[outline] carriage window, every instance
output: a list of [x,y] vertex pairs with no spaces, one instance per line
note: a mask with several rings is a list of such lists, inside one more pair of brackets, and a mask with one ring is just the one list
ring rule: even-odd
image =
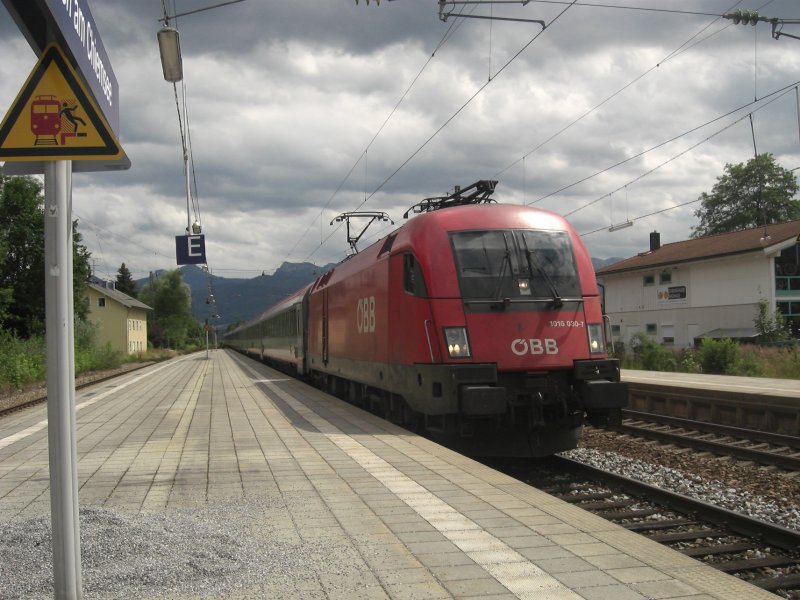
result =
[[427,297],[427,291],[420,265],[413,254],[408,253],[404,255],[404,290],[416,296],[423,297]]

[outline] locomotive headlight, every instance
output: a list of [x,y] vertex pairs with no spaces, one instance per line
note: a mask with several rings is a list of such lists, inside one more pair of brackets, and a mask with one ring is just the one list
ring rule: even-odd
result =
[[445,341],[450,358],[469,358],[471,355],[467,335],[466,328],[462,327],[443,327]]
[[531,295],[530,285],[530,281],[527,279],[519,279],[518,281],[519,295]]
[[587,330],[590,353],[594,354],[599,353],[605,353],[606,351],[603,329],[603,324],[594,323],[596,324],[587,324]]

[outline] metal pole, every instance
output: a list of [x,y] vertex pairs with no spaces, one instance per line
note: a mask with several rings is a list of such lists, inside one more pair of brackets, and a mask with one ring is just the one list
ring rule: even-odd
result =
[[186,106],[186,88],[185,84],[182,84],[183,101],[185,128],[186,134],[181,136],[183,139],[182,144],[186,182],[187,214],[187,236],[192,235],[191,206],[190,166],[189,164],[188,133],[188,118]]
[[48,431],[54,587],[55,599],[81,600],[82,594],[78,509],[77,460],[74,385],[74,355],[72,301],[71,161],[46,161],[45,166],[45,273],[48,415]]

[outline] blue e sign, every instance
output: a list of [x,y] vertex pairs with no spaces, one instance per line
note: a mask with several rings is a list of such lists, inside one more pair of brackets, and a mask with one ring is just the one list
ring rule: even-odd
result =
[[177,265],[194,264],[206,264],[204,235],[192,235],[190,236],[176,236],[175,240],[176,244]]

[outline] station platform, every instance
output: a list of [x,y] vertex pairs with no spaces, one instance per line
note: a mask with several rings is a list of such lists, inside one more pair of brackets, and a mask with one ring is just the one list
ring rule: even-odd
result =
[[[159,516],[165,524],[148,535],[179,528],[200,532],[218,522],[213,534],[196,540],[198,548],[210,538],[226,541],[227,552],[203,552],[204,568],[170,562],[178,548],[162,550],[156,562],[193,572],[195,587],[170,588],[140,580],[126,594],[125,581],[112,591],[100,589],[90,597],[139,598],[426,599],[452,598],[577,600],[712,599],[764,599],[776,597],[586,512],[238,354],[219,349],[174,359],[80,391],[77,398],[79,500],[82,508],[95,508],[117,516],[116,530]],[[0,524],[26,522],[49,514],[48,463],[46,411],[44,406],[22,410],[0,420]],[[113,572],[116,561],[137,560],[129,553],[118,556],[109,551],[91,568]],[[222,571],[213,567],[237,561],[250,564]],[[125,545],[125,530],[118,544]]]
[[686,388],[719,392],[758,395],[776,398],[795,398],[800,400],[800,386],[796,380],[754,377],[652,371],[643,370],[621,369],[621,380],[633,384],[659,385],[667,387]]

